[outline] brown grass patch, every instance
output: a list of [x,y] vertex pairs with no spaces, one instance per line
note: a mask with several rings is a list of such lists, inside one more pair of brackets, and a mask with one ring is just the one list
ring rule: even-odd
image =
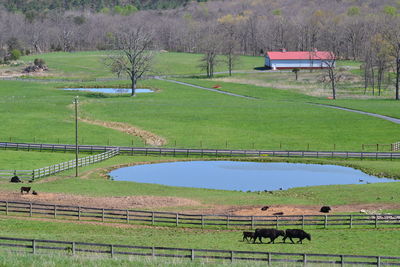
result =
[[116,130],[130,135],[139,137],[140,138],[147,144],[155,146],[161,146],[166,144],[167,143],[165,139],[150,132],[131,125],[126,123],[116,122],[110,122],[104,121],[94,120],[87,118],[81,118],[80,116],[79,120],[86,123]]
[[154,196],[136,196],[114,197],[94,197],[78,195],[55,193],[49,193],[41,192],[37,195],[27,194],[21,194],[17,192],[0,191],[0,199],[11,201],[31,202],[47,204],[64,205],[83,206],[99,208],[120,209],[155,209],[168,207],[191,206],[201,206],[200,202],[191,199],[176,197]]

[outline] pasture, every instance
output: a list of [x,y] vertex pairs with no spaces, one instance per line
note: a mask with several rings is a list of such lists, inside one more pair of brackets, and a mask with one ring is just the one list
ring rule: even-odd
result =
[[[73,97],[79,96],[79,144],[134,146],[150,146],[149,135],[165,140],[164,147],[205,148],[343,151],[361,151],[363,144],[390,144],[399,141],[399,125],[385,120],[354,113],[317,106],[315,103],[331,104],[400,118],[399,103],[390,99],[391,91],[378,98],[364,97],[360,85],[359,62],[340,62],[339,65],[348,67],[349,80],[344,84],[336,101],[326,99],[329,90],[316,81],[318,73],[300,73],[300,80],[296,82],[292,72],[272,73],[235,73],[231,78],[222,73],[212,80],[199,77],[198,61],[201,55],[180,53],[158,53],[152,75],[188,75],[173,79],[209,88],[219,85],[219,90],[257,98],[249,99],[236,97],[155,79],[141,80],[138,87],[155,89],[155,93],[139,94],[133,98],[126,95],[113,95],[62,91],[61,87],[129,87],[129,82],[121,80],[99,81],[93,79],[115,77],[101,64],[107,52],[52,53],[40,55],[50,67],[50,77],[36,77],[38,81],[0,81],[0,97],[2,118],[0,140],[14,142],[74,144]],[[137,209],[202,213],[213,212],[228,212],[230,208],[247,211],[258,210],[265,205],[301,206],[312,209],[322,205],[340,206],[343,213],[357,214],[362,206],[396,213],[400,210],[399,183],[340,185],[294,188],[289,190],[247,192],[188,188],[129,182],[118,182],[107,179],[107,171],[120,166],[181,160],[196,160],[200,158],[184,158],[148,156],[119,156],[80,169],[80,178],[74,178],[74,169],[32,183],[33,189],[39,192],[39,196],[19,196],[19,185],[1,182],[0,196],[35,201],[61,201],[65,204],[88,204],[119,206],[122,200],[132,198]],[[279,244],[273,245],[255,245],[241,242],[241,231],[116,225],[95,223],[36,220],[0,216],[0,226],[3,236],[130,244],[149,246],[172,246],[176,247],[311,253],[332,253],[399,256],[396,244],[400,231],[393,229],[348,229],[310,230],[314,240],[300,245]],[[397,161],[383,160],[278,158],[267,157],[260,159],[234,159],[271,162],[282,161],[342,165],[362,170],[373,175],[400,178],[400,166]],[[0,164],[2,169],[33,169],[73,159],[74,155],[69,153],[31,152],[0,150]],[[127,264],[126,260],[56,258],[35,256],[35,262],[62,265],[97,264]],[[241,57],[235,70],[250,71],[263,65],[263,57]],[[29,259],[24,256],[16,260],[9,254],[1,252],[0,264],[23,264]],[[182,203],[159,204],[168,198],[179,199]],[[144,197],[159,200],[150,204],[137,201]],[[131,259],[139,264],[148,265],[147,259]],[[45,80],[52,77],[67,80],[58,82]],[[21,59],[27,63],[38,56],[31,56]],[[132,135],[130,129],[141,132],[141,135]],[[67,81],[77,78],[86,82]],[[216,71],[227,71],[223,65]],[[155,264],[166,263],[155,259]],[[178,261],[177,265],[187,264]],[[346,205],[353,208],[344,209]]]

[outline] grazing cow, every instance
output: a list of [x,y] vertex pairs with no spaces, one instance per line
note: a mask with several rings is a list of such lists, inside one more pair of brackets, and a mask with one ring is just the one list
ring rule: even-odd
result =
[[38,195],[38,191],[37,193],[34,189],[32,192],[33,195]]
[[265,206],[260,209],[263,211],[265,211],[269,209],[269,206]]
[[329,213],[331,210],[330,206],[322,206],[320,210],[320,212],[325,213]]
[[11,178],[10,182],[14,183],[18,183],[22,182],[19,178],[19,177],[15,175]]
[[253,239],[253,243],[255,243],[257,238],[259,239],[260,243],[264,243],[262,242],[262,238],[270,238],[270,242],[267,243],[274,243],[274,241],[277,237],[281,236],[283,237],[285,236],[285,232],[280,230],[274,229],[256,229],[254,235]]
[[284,236],[283,241],[285,244],[286,238],[289,238],[293,244],[294,242],[292,238],[299,238],[299,241],[296,243],[300,243],[302,244],[303,239],[309,239],[307,240],[311,241],[311,235],[300,229],[287,229]]
[[25,191],[28,195],[29,193],[29,192],[31,189],[31,187],[21,187],[20,190],[20,191],[22,195]]
[[247,242],[251,241],[254,237],[254,232],[244,231],[243,234],[243,241],[246,239]]

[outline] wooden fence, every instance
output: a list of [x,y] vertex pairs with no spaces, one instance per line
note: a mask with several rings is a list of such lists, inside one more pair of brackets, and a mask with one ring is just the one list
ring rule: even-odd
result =
[[[155,155],[162,156],[199,157],[209,156],[214,157],[300,157],[323,158],[349,158],[372,159],[400,159],[400,152],[362,152],[340,151],[292,151],[270,150],[240,150],[218,149],[212,149],[158,148],[129,147],[121,146],[106,146],[80,145],[79,148],[80,152],[93,153],[103,152],[114,149],[119,149],[120,154],[129,155]],[[27,150],[61,152],[73,152],[75,149],[75,145],[59,144],[44,144],[22,143],[0,142],[0,148],[18,150]]]
[[119,255],[178,258],[195,260],[196,259],[207,259],[231,261],[260,261],[270,264],[282,262],[289,263],[299,263],[304,265],[311,264],[338,264],[342,266],[346,264],[353,265],[363,265],[382,266],[387,265],[400,266],[400,257],[380,256],[352,255],[304,253],[261,252],[255,251],[212,250],[210,249],[191,249],[187,248],[157,247],[112,244],[64,241],[33,239],[22,238],[0,237],[0,247],[4,248],[9,251],[17,251],[21,253],[46,254],[53,252],[64,253],[67,255],[86,255],[90,254],[107,255],[114,257]]
[[396,143],[391,144],[391,150],[394,151],[399,151],[400,149],[400,142],[396,142]]
[[[34,180],[43,177],[51,175],[67,170],[71,169],[76,167],[76,160],[69,160],[71,161],[64,162],[41,168],[33,170],[0,170],[0,178],[5,178],[9,179],[16,174],[21,180]],[[97,162],[102,161],[115,156],[119,154],[118,147],[113,149],[109,150],[100,154],[93,155],[78,159],[78,167],[86,166]]]
[[376,228],[385,226],[396,227],[400,227],[400,215],[369,215],[365,214],[349,215],[289,215],[267,216],[250,216],[228,215],[192,214],[176,213],[170,212],[148,211],[121,209],[107,209],[87,207],[34,203],[30,202],[2,201],[0,203],[0,214],[6,215],[19,216],[40,217],[69,220],[95,221],[112,223],[143,224],[163,226],[171,226],[220,228],[231,229],[250,229],[270,227],[276,228],[283,227],[310,228],[328,228],[341,227],[352,228],[358,226],[366,226]]

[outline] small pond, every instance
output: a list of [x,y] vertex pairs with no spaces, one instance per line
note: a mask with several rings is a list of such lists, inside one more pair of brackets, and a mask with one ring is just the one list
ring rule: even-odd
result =
[[[88,92],[107,93],[114,94],[131,93],[131,89],[125,88],[63,88],[63,90],[72,91],[84,91]],[[155,91],[149,89],[143,88],[137,88],[135,91],[135,93],[151,93]]]
[[391,179],[374,177],[352,168],[333,165],[303,164],[293,163],[264,163],[229,161],[189,161],[187,162],[176,162],[170,163],[148,164],[121,168],[110,172],[110,176],[115,180],[120,181],[130,181],[144,183],[151,183],[164,185],[213,189],[251,191],[274,190],[285,189],[297,187],[325,185],[350,184],[359,184],[385,182],[395,182]]

